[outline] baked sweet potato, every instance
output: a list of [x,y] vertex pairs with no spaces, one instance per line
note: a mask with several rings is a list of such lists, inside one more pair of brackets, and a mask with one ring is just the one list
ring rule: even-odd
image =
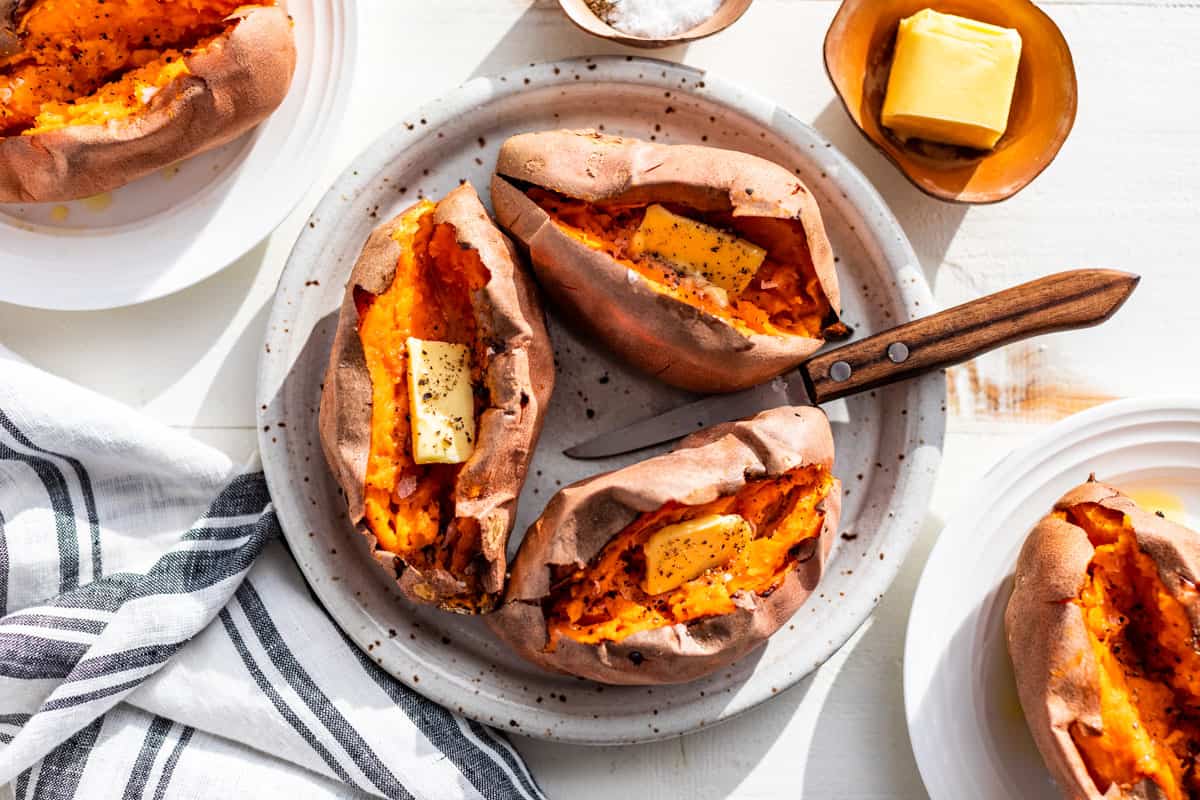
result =
[[230,141],[261,122],[284,100],[291,82],[296,58],[291,22],[284,9],[271,2],[215,0],[0,0],[0,202],[66,201],[108,191],[172,163]]
[[827,333],[845,331],[838,321],[840,298],[832,253],[815,197],[788,169],[749,154],[701,146],[657,144],[585,131],[550,131],[513,136],[502,145],[491,190],[497,221],[529,249],[532,265],[545,291],[567,316],[634,366],[672,385],[699,392],[727,392],[758,384],[800,363],[823,344]]
[[740,422],[719,425],[686,438],[675,450],[625,468],[580,481],[558,492],[528,532],[514,560],[504,605],[488,620],[495,633],[523,657],[544,668],[611,684],[658,684],[687,682],[722,668],[762,644],[803,604],[820,578],[839,521],[841,483],[831,474],[834,456],[831,429],[823,413],[815,408],[781,407]]
[[[413,600],[468,614],[490,611],[503,588],[506,569],[506,546],[522,485],[539,435],[554,383],[553,355],[537,293],[510,241],[494,226],[470,184],[464,184],[436,203],[425,199],[373,231],[351,273],[341,310],[320,406],[320,436],[327,460],[346,497],[350,519],[366,537],[377,561],[395,576],[402,592]],[[423,434],[421,414],[409,414],[414,400],[436,402],[437,381],[414,372],[412,340],[460,346],[469,365],[470,384],[466,402],[473,405],[473,419],[452,421],[473,449],[461,463],[419,463],[417,441]]]
[[1196,644],[1200,626],[1200,597],[1196,588],[1200,573],[1200,534],[1142,509],[1116,489],[1093,481],[1069,491],[1034,529],[1023,546],[1005,619],[1008,645],[1028,726],[1053,777],[1067,797],[1091,800],[1130,798],[1200,799],[1200,779],[1196,762],[1200,747],[1200,654]]

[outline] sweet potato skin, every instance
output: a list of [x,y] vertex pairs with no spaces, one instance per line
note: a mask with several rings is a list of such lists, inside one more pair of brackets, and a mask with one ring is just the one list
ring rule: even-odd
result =
[[[295,67],[296,53],[291,20],[280,6],[247,6],[230,15],[234,26],[205,49],[185,58],[189,70],[151,98],[148,107],[137,115],[103,125],[73,125],[33,134],[0,137],[0,202],[56,202],[72,200],[109,191],[185,158],[225,144],[259,124],[281,104],[288,93]],[[4,47],[5,33],[0,28],[0,48]]]
[[551,592],[551,569],[557,565],[583,566],[591,561],[610,539],[641,515],[672,501],[696,506],[736,492],[750,480],[777,475],[803,465],[833,466],[833,441],[828,422],[821,410],[807,407],[783,407],[761,413],[752,419],[715,426],[690,437],[669,453],[567,486],[551,499],[541,517],[530,527],[514,561],[503,607],[487,619],[492,630],[516,652],[541,668],[611,684],[667,684],[691,681],[720,669],[760,646],[791,617],[813,591],[820,578],[838,526],[842,486],[836,481],[820,507],[825,516],[819,537],[808,540],[799,562],[774,591],[765,596],[749,593],[735,595],[736,611],[666,628],[641,631],[618,642],[588,644],[561,637],[553,651],[547,653],[548,629],[542,602]]
[[606,254],[590,248],[566,234],[513,183],[530,184],[593,203],[677,202],[702,211],[727,211],[740,216],[801,220],[819,282],[836,316],[840,311],[840,297],[832,252],[816,200],[802,182],[781,166],[745,153],[692,145],[663,145],[583,131],[548,131],[514,136],[502,145],[492,186],[492,199],[498,222],[529,249],[531,262],[545,291],[565,316],[634,366],[670,384],[698,392],[730,392],[756,385],[797,365],[825,343],[821,338],[767,335],[737,329],[726,320],[654,290],[649,283]]
[[[480,525],[482,550],[488,569],[483,578],[483,591],[498,597],[504,586],[507,542],[516,514],[516,505],[543,423],[554,385],[553,353],[536,289],[511,242],[494,226],[470,183],[458,187],[436,205],[433,222],[453,225],[460,246],[476,250],[492,278],[471,300],[481,338],[491,343],[492,356],[483,375],[489,404],[478,420],[476,449],[459,473],[454,489],[454,517],[475,519]],[[377,296],[392,286],[401,247],[391,236],[403,213],[373,230],[353,270],[346,288],[322,394],[319,419],[321,441],[330,469],[346,496],[349,519],[366,538],[374,558],[396,579],[401,591],[413,601],[448,606],[457,596],[459,582],[448,573],[422,574],[383,548],[364,521],[364,484],[371,443],[372,384],[358,330],[359,314],[355,299],[357,288]]]
[[[1126,789],[1113,785],[1103,792],[1096,786],[1069,730],[1077,722],[1094,730],[1103,730],[1098,689],[1100,665],[1092,651],[1081,607],[1070,601],[1081,594],[1095,550],[1085,530],[1050,513],[1035,526],[1023,546],[1016,567],[1013,591],[1005,613],[1006,637],[1021,702],[1030,731],[1052,776],[1067,797],[1079,800],[1156,800],[1164,795],[1150,778]],[[1200,573],[1200,534],[1139,508],[1134,501],[1112,487],[1092,480],[1066,492],[1053,509],[1060,512],[1081,504],[1092,504],[1123,513],[1131,524],[1140,550],[1153,558],[1166,589],[1187,608],[1193,632],[1200,636],[1200,612],[1194,596],[1185,587],[1194,586]]]
[[28,8],[33,0],[0,0],[0,59],[13,55],[20,50],[20,42],[17,27],[18,21]]

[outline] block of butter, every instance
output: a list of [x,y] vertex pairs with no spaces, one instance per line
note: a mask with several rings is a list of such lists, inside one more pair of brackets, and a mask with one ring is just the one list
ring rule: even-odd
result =
[[903,139],[918,137],[926,140],[991,150],[1006,130],[1023,42],[1018,31],[926,9],[901,21],[882,114],[882,123]]
[[699,275],[734,296],[743,292],[767,257],[766,250],[750,242],[703,223],[673,213],[661,205],[653,204],[648,207],[644,219],[631,240],[630,251],[634,256],[649,255],[660,258],[688,273]]
[[709,515],[662,527],[651,535],[643,546],[646,566],[646,573],[642,582],[643,590],[652,595],[672,590],[697,577],[710,569],[727,563],[750,541],[753,532],[749,523],[740,515]]
[[465,462],[474,451],[476,426],[468,347],[463,345],[408,337],[407,342],[409,395],[413,458],[417,464],[441,463],[452,464]]

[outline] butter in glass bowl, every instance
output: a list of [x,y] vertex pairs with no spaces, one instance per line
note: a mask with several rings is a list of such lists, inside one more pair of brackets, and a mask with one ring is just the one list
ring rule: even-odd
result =
[[1006,131],[1020,62],[1022,42],[1019,31],[926,8],[900,21],[882,113],[882,124],[903,140],[916,138],[985,150],[991,150]]

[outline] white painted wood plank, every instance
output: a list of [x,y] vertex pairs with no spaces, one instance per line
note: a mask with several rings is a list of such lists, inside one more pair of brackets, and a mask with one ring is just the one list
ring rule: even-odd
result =
[[257,429],[253,428],[191,427],[183,427],[177,429],[198,441],[223,452],[237,465],[247,465],[257,453],[258,448],[257,437]]

